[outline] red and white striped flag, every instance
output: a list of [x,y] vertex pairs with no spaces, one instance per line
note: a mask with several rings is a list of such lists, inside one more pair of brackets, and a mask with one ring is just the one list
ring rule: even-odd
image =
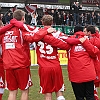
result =
[[37,8],[37,5],[28,5],[24,7],[26,8],[25,9],[30,13],[35,12]]
[[17,5],[13,6],[15,7],[10,8],[10,11],[13,12],[17,9]]

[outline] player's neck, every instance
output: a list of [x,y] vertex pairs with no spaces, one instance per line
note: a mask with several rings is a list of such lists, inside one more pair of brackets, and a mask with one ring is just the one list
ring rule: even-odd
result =
[[50,28],[52,26],[43,26],[46,28]]

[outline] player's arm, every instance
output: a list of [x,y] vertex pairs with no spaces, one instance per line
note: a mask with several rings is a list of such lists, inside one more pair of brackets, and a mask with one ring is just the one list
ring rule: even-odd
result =
[[68,36],[63,33],[58,37],[61,39],[65,41],[66,42],[71,45],[75,45],[80,43],[80,40],[77,38],[68,37]]
[[21,29],[24,40],[30,42],[38,42],[40,40],[48,33],[47,30],[44,30],[37,27],[32,27],[27,25],[20,21],[15,20],[17,19],[13,19],[9,22],[12,24],[20,29]]
[[95,46],[90,43],[88,39],[85,38],[81,38],[80,40],[82,45],[86,50],[91,57],[97,57],[95,56],[99,53],[99,49]]
[[26,31],[22,33],[24,40],[32,43],[33,42],[38,42],[40,40],[48,33],[47,30],[39,29],[40,30],[37,29],[31,32],[26,32]]
[[3,33],[1,36],[0,34],[0,45],[2,43],[2,39],[4,35]]
[[43,41],[55,47],[57,47],[64,50],[69,50],[70,49],[70,45],[64,41],[60,39],[53,37],[54,36],[45,35],[43,39]]
[[13,25],[11,24],[7,24],[9,25],[6,25],[1,28],[0,29],[0,34],[3,34],[7,31],[13,27]]
[[94,44],[100,51],[100,38],[95,38],[95,42]]
[[71,45],[75,45],[80,43],[80,40],[76,38],[67,38],[65,41]]

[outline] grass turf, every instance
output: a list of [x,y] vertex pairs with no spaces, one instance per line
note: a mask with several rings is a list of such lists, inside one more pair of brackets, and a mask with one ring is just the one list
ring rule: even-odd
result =
[[[38,66],[34,66],[32,67],[31,68],[31,73],[33,84],[33,85],[30,89],[29,96],[29,100],[44,100],[44,96],[43,95],[39,93],[39,88],[40,90],[39,83],[38,70]],[[74,93],[73,93],[71,85],[68,79],[67,71],[67,67],[66,66],[62,66],[63,76],[65,85],[65,89],[66,88],[64,92],[64,96],[66,100],[75,100]],[[6,89],[3,96],[3,100],[7,100],[8,95],[8,91]],[[20,100],[20,94],[21,94],[19,90],[18,93],[17,100]],[[53,100],[56,100],[55,93],[53,93]],[[98,90],[99,98],[100,96],[100,87]]]

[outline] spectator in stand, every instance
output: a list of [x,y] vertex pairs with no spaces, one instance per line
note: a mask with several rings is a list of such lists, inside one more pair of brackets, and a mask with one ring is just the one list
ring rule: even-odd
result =
[[73,20],[73,14],[69,14],[69,25],[72,26],[73,26],[73,22],[74,18]]
[[25,18],[26,24],[30,25],[32,18],[31,13],[28,12],[28,13],[29,14],[25,13]]
[[91,25],[96,25],[96,14],[93,10],[91,17]]
[[96,5],[100,10],[100,5],[96,4]]
[[2,20],[3,24],[6,24],[5,19],[5,18],[4,14],[1,14],[0,16],[0,20]]
[[42,20],[41,22],[42,18],[42,14],[40,13],[39,12],[37,19],[37,25],[42,25]]
[[97,13],[96,18],[96,25],[98,25],[99,27],[100,23],[100,13]]
[[66,22],[66,24],[64,24],[69,26],[69,14],[68,12],[65,18]]
[[82,5],[79,5],[79,2],[75,1],[77,2],[74,2],[74,5],[73,3],[72,8],[74,8],[74,25],[77,25],[79,22],[79,9],[82,9]]
[[12,19],[12,16],[10,12],[8,12],[6,16],[5,14],[5,20],[6,24],[9,24],[11,19]]
[[56,25],[62,25],[63,20],[61,15],[62,14],[58,13],[58,17]]
[[92,23],[91,20],[91,13],[89,12],[88,11],[85,15],[85,23],[87,24],[91,24]]
[[85,18],[83,14],[83,12],[79,17],[79,25],[80,23],[83,27],[85,24]]
[[49,13],[53,18],[53,25],[56,25],[58,18],[58,9],[54,9],[53,11],[52,9],[50,13]]
[[37,19],[38,15],[37,12],[32,12],[31,15],[32,19],[31,20],[31,25],[37,25]]

